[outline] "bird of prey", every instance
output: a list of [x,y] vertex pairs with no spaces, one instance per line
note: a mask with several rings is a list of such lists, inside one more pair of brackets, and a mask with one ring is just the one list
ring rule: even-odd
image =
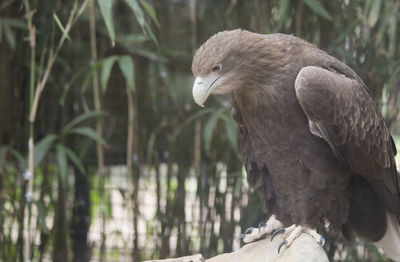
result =
[[254,187],[261,186],[264,193],[263,207],[274,215],[258,228],[250,228],[244,236],[244,242],[249,242],[267,233],[283,233],[284,239],[280,246],[288,247],[302,233],[310,233],[321,245],[326,241],[315,231],[318,226],[329,226],[329,230],[340,231],[346,239],[351,240],[356,235],[366,240],[376,242],[390,258],[400,262],[400,197],[399,176],[394,159],[396,148],[385,122],[367,87],[356,73],[345,64],[309,43],[296,37],[283,34],[258,34],[239,29],[217,33],[210,38],[196,51],[192,66],[194,77],[193,96],[196,103],[203,106],[210,94],[223,94],[227,96],[232,107],[232,115],[240,130],[240,146],[249,184]]

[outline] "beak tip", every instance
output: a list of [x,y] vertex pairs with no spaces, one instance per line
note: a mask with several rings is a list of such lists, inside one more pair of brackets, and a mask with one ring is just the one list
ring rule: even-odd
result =
[[206,86],[209,86],[205,84],[204,85],[204,80],[199,77],[198,76],[195,80],[192,91],[192,93],[195,103],[204,108],[205,107],[204,104],[208,97],[211,93],[212,89]]

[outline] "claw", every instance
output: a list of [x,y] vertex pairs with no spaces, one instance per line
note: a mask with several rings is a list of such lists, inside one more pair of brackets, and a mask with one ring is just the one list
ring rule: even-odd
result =
[[281,250],[282,246],[286,245],[288,243],[287,240],[284,240],[279,244],[278,249],[278,255],[280,252],[280,248]]
[[245,235],[246,234],[240,234],[237,240],[240,244],[240,241],[244,239]]
[[324,247],[326,242],[325,238],[321,236],[320,239],[320,243],[322,247]]
[[271,237],[271,241],[272,241],[274,237],[278,234],[283,234],[285,232],[285,228],[281,228],[279,229],[278,229],[272,233]]
[[260,222],[258,225],[258,230],[260,233],[261,229],[261,228],[265,227],[268,225],[264,222]]
[[255,228],[251,227],[247,229],[246,228],[245,234],[247,234],[251,233],[254,229]]

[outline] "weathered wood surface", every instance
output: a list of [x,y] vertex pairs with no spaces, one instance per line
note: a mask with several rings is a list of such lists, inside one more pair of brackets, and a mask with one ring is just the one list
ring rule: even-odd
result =
[[197,255],[188,256],[176,258],[165,259],[161,260],[155,260],[143,261],[146,262],[201,262],[205,261],[205,260],[201,254],[197,254]]
[[164,260],[156,260],[162,262],[196,262],[200,261],[213,262],[289,262],[329,262],[329,261],[322,247],[309,235],[303,233],[293,243],[290,248],[286,249],[285,246],[281,248],[280,254],[277,253],[279,243],[283,240],[280,235],[276,236],[271,243],[269,236],[265,239],[244,246],[235,252],[222,254],[206,260],[199,254],[198,255]]

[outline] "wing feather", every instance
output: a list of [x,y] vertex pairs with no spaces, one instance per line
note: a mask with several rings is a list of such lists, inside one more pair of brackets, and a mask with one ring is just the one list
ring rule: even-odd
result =
[[395,214],[400,214],[399,179],[394,159],[395,148],[388,129],[381,115],[368,90],[358,77],[351,77],[316,66],[308,66],[301,69],[295,81],[296,96],[309,121],[310,130],[313,134],[322,138],[327,141],[339,161],[348,166],[356,173],[364,176],[387,207]]

